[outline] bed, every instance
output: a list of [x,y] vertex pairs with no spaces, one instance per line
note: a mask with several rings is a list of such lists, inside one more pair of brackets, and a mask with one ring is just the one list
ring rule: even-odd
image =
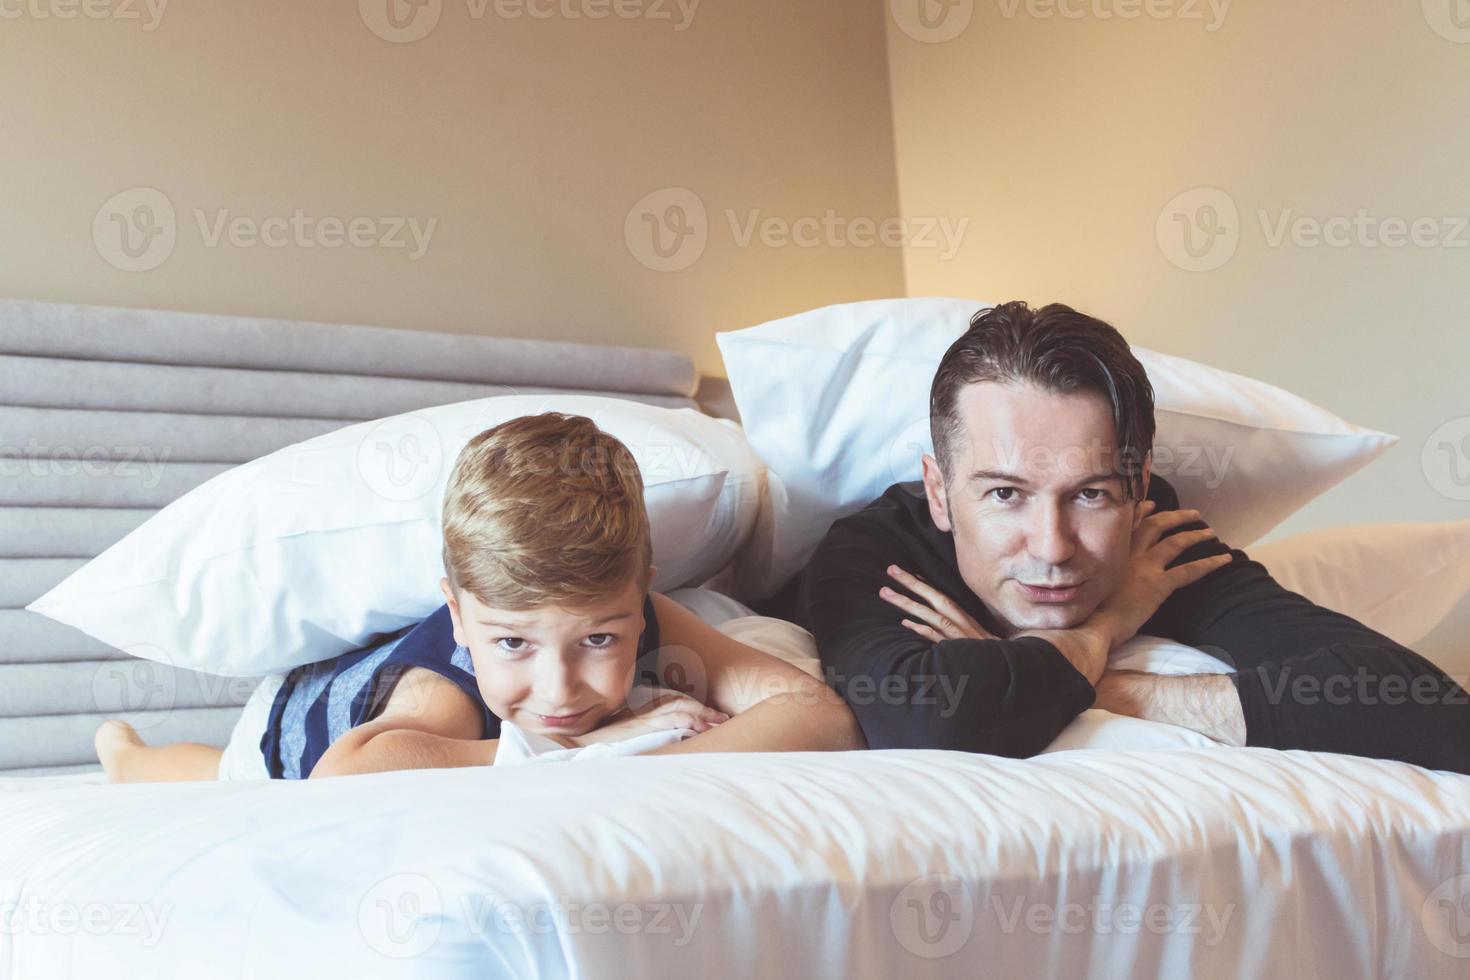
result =
[[[666,977],[1221,977],[1445,978],[1470,976],[1470,777],[1336,755],[1216,748],[1055,752],[1023,761],[924,751],[610,759],[566,765],[389,773],[322,782],[103,784],[89,740],[102,717],[126,717],[153,739],[223,742],[252,685],[137,662],[22,607],[189,487],[260,454],[355,421],[488,394],[575,390],[693,408],[698,378],[688,358],[667,352],[196,315],[0,302],[0,326],[0,615],[0,977]],[[171,692],[165,710],[148,701],[161,684]]]

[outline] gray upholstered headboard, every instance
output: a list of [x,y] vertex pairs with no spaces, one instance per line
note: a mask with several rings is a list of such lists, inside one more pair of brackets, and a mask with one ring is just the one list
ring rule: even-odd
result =
[[667,351],[433,333],[366,327],[0,300],[0,774],[36,774],[96,768],[91,736],[103,717],[128,718],[150,743],[191,740],[223,745],[251,686],[178,670],[168,680],[169,706],[151,708],[149,695],[169,668],[135,660],[70,628],[24,610],[24,606],[186,491],[234,465],[344,425],[434,405],[499,394],[562,391],[611,395],[672,407],[695,407],[696,373],[689,357]]

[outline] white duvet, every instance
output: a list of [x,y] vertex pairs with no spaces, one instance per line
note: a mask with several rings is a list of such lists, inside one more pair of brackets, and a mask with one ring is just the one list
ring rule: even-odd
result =
[[1065,751],[1023,761],[932,751],[620,757],[565,764],[403,772],[310,782],[47,785],[0,795],[0,978],[580,977],[1097,978],[1205,977],[1462,978],[1470,975],[1470,778],[1343,756],[1214,748],[1143,752]]

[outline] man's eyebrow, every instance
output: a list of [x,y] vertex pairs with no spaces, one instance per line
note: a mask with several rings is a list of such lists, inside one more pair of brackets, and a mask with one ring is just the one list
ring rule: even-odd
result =
[[[490,620],[477,620],[481,626],[496,627],[512,630],[524,630],[530,628],[532,624],[507,623]],[[632,618],[633,613],[627,612],[608,615],[594,621],[590,621],[585,625],[599,626],[613,621]]]
[[[970,481],[988,481],[1012,483],[1022,486],[1030,486],[1030,482],[1022,476],[999,470],[977,469],[970,474]],[[1094,483],[1117,479],[1121,478],[1119,474],[1110,470],[1101,470],[1084,476],[1072,486],[1081,487]]]
[[1029,481],[1019,475],[999,470],[977,469],[971,473],[969,479],[973,481],[980,481],[984,480],[1029,485]]

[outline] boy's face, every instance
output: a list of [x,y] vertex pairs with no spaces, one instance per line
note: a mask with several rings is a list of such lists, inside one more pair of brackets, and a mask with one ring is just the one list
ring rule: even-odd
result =
[[608,717],[622,708],[633,682],[639,636],[644,630],[643,606],[645,594],[634,577],[618,593],[574,607],[544,606],[532,609],[505,610],[487,606],[467,591],[451,589],[447,579],[441,583],[451,612],[456,642],[469,649],[483,701],[498,717],[531,732],[550,735],[582,735],[598,727]]

